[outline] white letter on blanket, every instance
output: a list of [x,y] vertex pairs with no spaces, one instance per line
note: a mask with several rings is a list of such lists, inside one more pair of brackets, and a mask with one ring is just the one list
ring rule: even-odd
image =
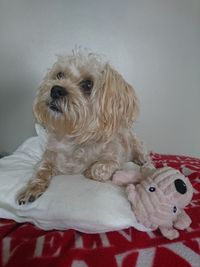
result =
[[15,251],[20,245],[15,246],[11,251],[11,237],[5,237],[2,241],[2,262],[4,267],[8,262],[11,257],[14,253]]
[[[132,250],[128,251],[121,254],[116,255],[115,258],[116,256],[117,265],[118,267],[122,267],[124,262],[126,259],[126,258],[131,256],[132,255],[137,257],[136,267],[151,267],[154,259],[155,252],[155,248],[144,248],[146,249]],[[138,253],[138,256],[136,256],[136,253]]]
[[[165,247],[172,251],[176,254],[183,258],[184,259],[194,267],[199,267],[200,257],[198,254],[188,247],[183,244],[179,242],[180,243],[174,243],[165,245],[162,247]],[[197,243],[199,240],[200,239],[196,239]]]

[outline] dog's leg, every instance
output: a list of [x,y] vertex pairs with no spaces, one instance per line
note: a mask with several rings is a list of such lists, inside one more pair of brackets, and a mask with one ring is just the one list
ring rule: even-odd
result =
[[100,159],[100,160],[93,163],[89,168],[84,171],[84,175],[88,178],[100,181],[104,181],[109,180],[112,176],[114,172],[120,168],[120,166],[119,161],[107,158],[105,159]]
[[48,187],[52,177],[52,176],[56,174],[54,172],[52,163],[48,161],[43,159],[43,161],[41,162],[39,167],[34,178],[30,180],[26,186],[17,196],[17,202],[21,205],[33,202],[38,198],[45,192]]
[[151,159],[149,154],[143,143],[141,142],[135,134],[133,134],[131,140],[132,150],[133,160],[136,164],[141,165],[151,165]]

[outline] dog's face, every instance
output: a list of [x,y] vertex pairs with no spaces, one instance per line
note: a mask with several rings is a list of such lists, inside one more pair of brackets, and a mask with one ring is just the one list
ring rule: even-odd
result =
[[59,57],[58,60],[49,71],[43,80],[41,84],[33,106],[34,113],[38,122],[44,125],[49,131],[61,136],[66,135],[73,137],[82,142],[93,139],[109,138],[121,129],[130,127],[136,118],[138,111],[138,102],[134,90],[115,70],[111,68],[109,64],[103,63],[94,55],[90,54],[88,55],[74,54],[70,56]]

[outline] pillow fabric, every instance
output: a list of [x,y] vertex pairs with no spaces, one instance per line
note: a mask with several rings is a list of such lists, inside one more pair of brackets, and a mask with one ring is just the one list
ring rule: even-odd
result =
[[36,131],[38,136],[30,138],[26,141],[11,155],[0,160],[0,218],[12,219],[18,222],[30,222],[45,230],[57,229],[62,230],[71,228],[86,233],[98,233],[123,229],[132,226],[141,231],[149,231],[146,228],[137,222],[131,208],[123,189],[111,183],[102,183],[88,179],[81,175],[62,175],[54,177],[49,187],[43,195],[34,202],[29,204],[20,206],[16,201],[16,195],[26,184],[31,177],[40,159],[45,148],[46,140],[46,134],[44,129],[40,126],[36,124]]

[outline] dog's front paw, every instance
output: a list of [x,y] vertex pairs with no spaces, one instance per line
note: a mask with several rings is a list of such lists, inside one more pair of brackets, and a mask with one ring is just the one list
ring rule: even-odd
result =
[[19,205],[23,205],[34,202],[37,199],[43,194],[46,189],[45,187],[40,185],[41,184],[33,183],[31,184],[30,184],[23,190],[18,194],[16,199]]
[[117,162],[110,160],[106,161],[106,160],[104,161],[100,161],[96,162],[89,167],[89,168],[84,171],[84,175],[88,178],[100,181],[105,181],[110,179],[115,171],[119,168],[119,164]]
[[140,166],[145,166],[152,165],[151,159],[149,154],[144,154],[146,153],[142,154],[143,153],[139,154],[138,155],[134,160],[135,163]]

